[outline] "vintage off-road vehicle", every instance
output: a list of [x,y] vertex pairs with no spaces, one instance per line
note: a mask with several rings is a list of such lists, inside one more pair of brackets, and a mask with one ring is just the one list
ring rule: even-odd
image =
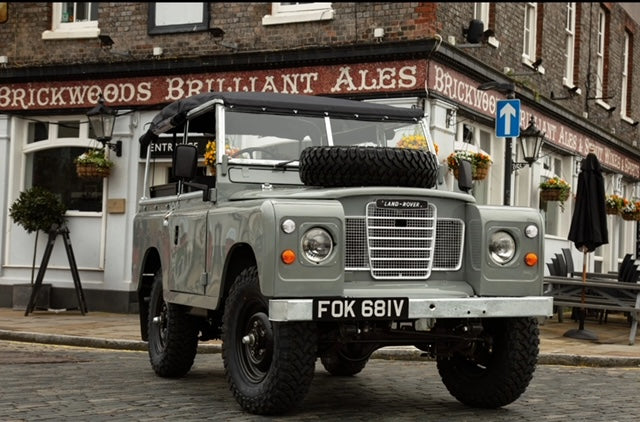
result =
[[[445,191],[438,183],[439,166],[423,111],[334,98],[279,94],[210,92],[176,101],[159,112],[139,142],[149,152],[150,144],[174,136],[173,167],[175,183],[148,186],[153,163],[147,156],[144,190],[134,222],[133,278],[138,290],[142,339],[148,341],[151,366],[162,377],[184,377],[192,367],[200,340],[221,339],[225,373],[233,396],[244,410],[258,414],[284,413],[301,402],[309,390],[317,358],[330,374],[347,377],[361,372],[376,349],[393,345],[414,346],[435,360],[444,385],[455,398],[470,406],[493,408],[510,404],[525,391],[534,373],[538,352],[538,320],[552,314],[552,298],[542,297],[543,220],[534,209],[477,205],[468,190],[471,185],[468,162],[461,162],[460,189]],[[197,175],[199,153],[192,139],[216,139],[215,168],[206,175]],[[426,139],[425,149],[399,148],[398,141],[409,136]]]

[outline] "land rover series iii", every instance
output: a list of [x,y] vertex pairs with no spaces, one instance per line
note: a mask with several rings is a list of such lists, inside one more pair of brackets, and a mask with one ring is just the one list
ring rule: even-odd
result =
[[[345,99],[270,93],[210,93],[180,99],[160,110],[139,142],[147,155],[143,194],[134,220],[133,275],[139,298],[141,337],[148,342],[151,367],[161,377],[182,377],[192,368],[199,342],[221,338],[225,377],[240,407],[254,414],[281,414],[300,404],[309,390],[318,357],[324,369],[334,376],[352,376],[363,370],[374,351],[387,346],[413,346],[433,360],[447,390],[459,401],[473,407],[494,408],[512,403],[524,392],[533,376],[538,356],[538,321],[552,314],[552,299],[543,297],[543,221],[537,209],[479,205],[468,191],[471,184],[468,162],[461,162],[460,189],[446,190],[438,182],[439,164],[423,111]],[[153,186],[149,182],[154,163],[149,159],[152,143],[173,138],[172,182]],[[202,158],[192,139],[212,141],[207,174],[197,171]],[[424,149],[410,149],[397,146],[404,136],[424,140]]]

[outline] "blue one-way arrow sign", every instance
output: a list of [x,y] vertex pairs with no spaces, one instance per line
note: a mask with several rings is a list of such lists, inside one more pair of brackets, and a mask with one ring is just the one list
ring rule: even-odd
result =
[[511,99],[509,100],[498,100],[496,110],[496,137],[518,137],[520,134],[520,99]]

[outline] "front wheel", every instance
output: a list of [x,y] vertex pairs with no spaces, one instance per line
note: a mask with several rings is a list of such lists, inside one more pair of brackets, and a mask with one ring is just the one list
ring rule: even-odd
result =
[[317,335],[313,324],[303,323],[272,323],[268,317],[268,302],[260,291],[256,267],[250,267],[242,272],[235,281],[226,300],[223,319],[222,350],[226,379],[235,398],[242,408],[250,413],[266,415],[282,413],[292,408],[301,402],[307,394],[312,380],[315,367]]
[[186,310],[183,306],[165,302],[163,297],[161,276],[157,275],[151,292],[149,309],[148,330],[148,351],[152,368],[158,376],[172,378],[181,377],[187,374],[192,366],[197,352],[199,331],[193,317],[187,314]]
[[498,408],[512,403],[525,391],[534,373],[539,349],[539,332],[536,318],[496,318],[482,320],[483,328],[479,338],[471,347],[469,353],[460,353],[445,357],[437,357],[437,368],[444,384],[448,390],[457,400],[469,406],[483,408]]

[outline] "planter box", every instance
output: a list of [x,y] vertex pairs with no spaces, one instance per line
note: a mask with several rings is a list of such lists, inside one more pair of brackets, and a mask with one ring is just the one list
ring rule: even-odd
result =
[[[33,285],[29,284],[18,284],[13,286],[13,291],[12,302],[13,310],[26,310],[31,294]],[[38,292],[35,305],[35,309],[48,309],[50,306],[50,298],[51,284],[42,284]]]

